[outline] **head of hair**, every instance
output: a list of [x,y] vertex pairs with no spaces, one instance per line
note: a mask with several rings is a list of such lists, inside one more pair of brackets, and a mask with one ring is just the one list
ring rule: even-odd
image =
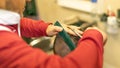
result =
[[24,10],[25,4],[25,0],[0,0],[0,9],[8,10],[11,11],[19,13],[21,15],[22,15]]

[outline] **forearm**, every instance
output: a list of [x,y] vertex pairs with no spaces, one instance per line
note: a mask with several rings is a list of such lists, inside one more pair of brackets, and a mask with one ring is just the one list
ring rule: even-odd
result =
[[37,21],[26,18],[22,18],[24,19],[21,19],[21,32],[22,36],[29,37],[37,37],[44,36],[48,35],[46,34],[46,30],[48,26],[48,23],[45,23],[45,22],[41,20]]

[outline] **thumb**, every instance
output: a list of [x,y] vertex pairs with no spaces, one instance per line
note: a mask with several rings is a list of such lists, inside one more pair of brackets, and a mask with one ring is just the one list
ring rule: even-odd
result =
[[51,25],[49,25],[46,31],[47,35],[50,36],[56,35],[57,33],[62,31],[64,29],[62,27]]
[[58,26],[54,26],[53,31],[54,32],[60,32],[64,29],[63,28]]

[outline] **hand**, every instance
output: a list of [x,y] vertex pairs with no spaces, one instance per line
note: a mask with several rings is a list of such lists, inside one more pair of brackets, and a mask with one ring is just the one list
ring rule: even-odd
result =
[[49,25],[46,31],[46,32],[48,36],[52,36],[57,34],[63,30],[63,29],[64,28],[66,32],[74,36],[77,36],[77,34],[70,29],[73,29],[74,30],[81,35],[83,32],[79,30],[81,28],[76,26],[70,26],[69,24],[69,26],[65,24],[60,24],[64,27],[62,28],[62,27],[51,25]]
[[47,28],[46,32],[48,36],[52,36],[57,34],[63,30],[64,29],[58,26],[50,25],[47,27]]
[[76,33],[76,32],[81,35],[84,33],[81,31],[80,32],[80,27],[75,26],[71,25],[62,24],[62,25],[66,32],[70,34],[70,35],[77,36],[78,36]]
[[107,40],[107,35],[102,31],[96,27],[89,27],[85,30],[94,29],[98,30],[102,35],[103,37],[103,43],[105,44]]

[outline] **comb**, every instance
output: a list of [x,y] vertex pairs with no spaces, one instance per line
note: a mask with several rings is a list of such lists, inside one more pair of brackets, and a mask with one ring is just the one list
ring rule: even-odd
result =
[[70,49],[71,51],[75,49],[75,45],[72,41],[69,35],[64,29],[61,24],[57,21],[56,21],[54,25],[57,26],[59,26],[63,28],[63,30],[62,31],[58,33],[63,39]]

